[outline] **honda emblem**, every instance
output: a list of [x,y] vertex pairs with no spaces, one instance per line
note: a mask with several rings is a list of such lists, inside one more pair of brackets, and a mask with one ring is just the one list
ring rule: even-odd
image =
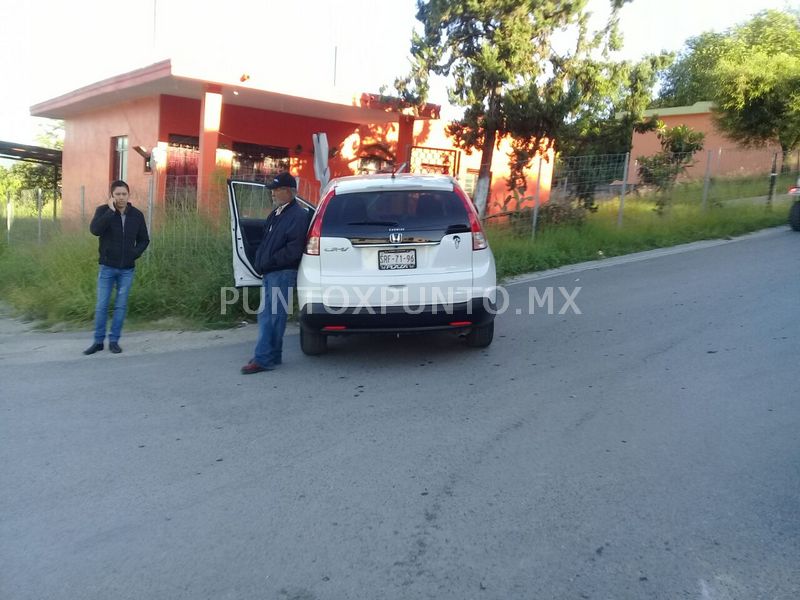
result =
[[393,233],[389,233],[389,241],[394,244],[398,244],[401,243],[404,234],[397,232]]

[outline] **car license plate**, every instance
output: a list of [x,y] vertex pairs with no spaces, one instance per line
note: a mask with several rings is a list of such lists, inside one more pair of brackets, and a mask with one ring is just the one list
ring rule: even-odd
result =
[[412,269],[416,268],[416,249],[410,249],[408,250],[381,250],[378,252],[379,270],[387,270]]

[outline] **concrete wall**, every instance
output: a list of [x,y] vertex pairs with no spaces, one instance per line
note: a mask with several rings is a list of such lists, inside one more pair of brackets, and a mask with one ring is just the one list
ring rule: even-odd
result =
[[63,175],[62,180],[63,214],[68,220],[81,216],[81,186],[85,188],[84,199],[86,216],[88,220],[98,205],[106,202],[109,195],[108,185],[113,179],[111,172],[112,164],[111,138],[127,135],[129,144],[127,172],[127,180],[131,188],[132,202],[142,209],[146,207],[147,192],[151,175],[144,172],[144,159],[132,149],[138,144],[150,150],[158,140],[158,102],[156,98],[147,98],[124,103],[111,108],[91,112],[65,120],[65,137],[63,153]]
[[[680,179],[687,181],[704,179],[710,151],[711,155],[711,177],[732,177],[762,174],[769,172],[774,154],[778,153],[780,162],[780,147],[776,144],[767,147],[747,148],[728,138],[714,126],[711,111],[693,114],[680,114],[658,115],[668,128],[683,125],[705,134],[704,149],[694,155],[694,163]],[[639,183],[635,160],[642,156],[650,156],[661,151],[661,147],[655,131],[643,134],[633,133],[631,159],[629,166],[629,182]],[[664,109],[671,111],[679,109]]]

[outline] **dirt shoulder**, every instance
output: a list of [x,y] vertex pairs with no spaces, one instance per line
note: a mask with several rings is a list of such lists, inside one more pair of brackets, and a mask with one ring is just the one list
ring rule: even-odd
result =
[[[91,330],[43,331],[36,329],[35,323],[28,323],[0,314],[0,366],[87,359],[81,352],[92,343]],[[138,331],[124,332],[120,344],[123,349],[123,356],[152,354],[238,344],[255,344],[258,330],[256,324],[247,324],[232,329],[200,331]],[[95,356],[107,359],[117,358],[106,351]],[[287,328],[287,336],[296,332],[296,328],[290,324]]]

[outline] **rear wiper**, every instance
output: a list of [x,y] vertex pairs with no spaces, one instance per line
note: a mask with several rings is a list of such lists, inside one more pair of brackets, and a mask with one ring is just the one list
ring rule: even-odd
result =
[[444,235],[448,235],[458,233],[466,233],[471,231],[470,227],[465,224],[453,224],[448,226]]
[[400,225],[396,222],[386,221],[359,221],[355,222],[350,222],[346,225],[369,225],[390,226],[396,226]]

